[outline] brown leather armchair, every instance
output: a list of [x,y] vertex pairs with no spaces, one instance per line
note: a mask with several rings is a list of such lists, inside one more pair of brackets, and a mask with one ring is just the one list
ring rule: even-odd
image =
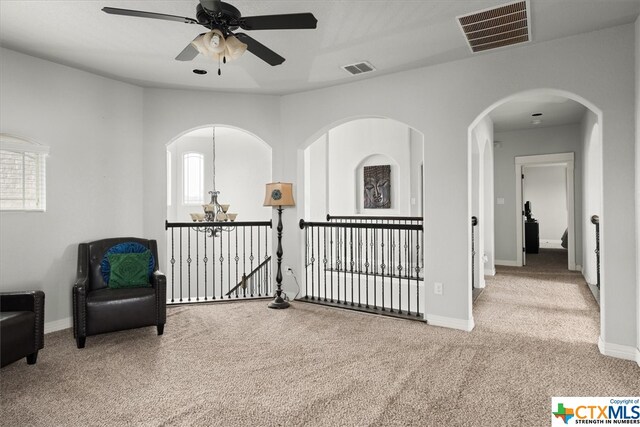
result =
[[44,347],[44,299],[45,295],[43,291],[24,291],[20,292],[5,292],[0,294],[0,366],[5,366],[26,356],[27,364],[35,364],[37,359],[38,351]]
[[[111,238],[80,244],[78,250],[77,278],[73,288],[73,330],[78,348],[84,348],[86,337],[103,333],[147,326],[157,326],[157,334],[162,336],[166,319],[166,276],[158,270],[157,241],[135,238]],[[149,249],[155,261],[150,278],[150,287],[142,287],[115,289],[109,288],[105,281],[101,265],[106,253],[117,244],[131,242],[137,243]]]

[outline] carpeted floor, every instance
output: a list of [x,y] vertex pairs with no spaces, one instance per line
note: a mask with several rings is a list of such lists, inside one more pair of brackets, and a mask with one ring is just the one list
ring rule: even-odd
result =
[[49,334],[35,367],[20,361],[0,370],[0,423],[7,426],[172,426],[176,425],[213,426],[410,426],[539,426],[551,424],[551,396],[636,396],[640,389],[640,369],[635,363],[602,356],[596,347],[599,325],[597,306],[580,275],[559,269],[555,272],[500,267],[496,276],[487,280],[487,288],[477,301],[473,312],[477,327],[471,333],[430,326],[420,323],[294,302],[290,310],[267,310],[265,301],[169,308],[165,336],[158,337],[152,327],[87,338],[87,348],[77,351],[70,330]]

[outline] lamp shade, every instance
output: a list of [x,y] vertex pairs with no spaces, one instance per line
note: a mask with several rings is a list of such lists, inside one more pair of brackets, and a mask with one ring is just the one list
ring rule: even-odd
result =
[[265,198],[264,202],[264,206],[296,206],[293,198],[292,185],[294,184],[288,183],[282,183],[278,182],[276,183],[270,183],[266,184]]

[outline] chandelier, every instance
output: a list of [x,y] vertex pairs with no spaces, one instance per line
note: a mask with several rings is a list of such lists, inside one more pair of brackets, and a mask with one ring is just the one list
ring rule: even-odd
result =
[[210,237],[214,237],[218,236],[223,232],[229,232],[234,230],[235,226],[224,224],[235,221],[237,214],[228,212],[229,204],[219,204],[218,197],[220,192],[216,190],[216,150],[215,127],[213,127],[212,132],[213,174],[213,190],[208,192],[211,198],[209,203],[202,205],[204,213],[190,213],[191,219],[197,223],[203,223],[202,226],[193,227],[193,229],[199,232],[205,233]]

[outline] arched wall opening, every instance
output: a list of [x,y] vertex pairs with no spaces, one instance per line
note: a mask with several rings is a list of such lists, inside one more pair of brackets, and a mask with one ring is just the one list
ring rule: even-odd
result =
[[[522,206],[516,200],[510,201],[501,194],[496,193],[487,198],[494,186],[483,185],[478,171],[482,169],[480,162],[478,133],[491,134],[490,155],[491,159],[485,158],[484,179],[494,179],[493,172],[498,166],[492,166],[489,174],[485,167],[492,163],[497,155],[493,150],[502,150],[505,143],[491,132],[487,132],[487,127],[492,127],[491,114],[496,108],[513,101],[533,96],[544,96],[568,99],[580,104],[586,109],[579,123],[573,124],[576,141],[576,149],[567,154],[576,156],[575,177],[572,169],[567,167],[567,182],[576,189],[575,200],[575,213],[569,222],[568,232],[577,242],[575,246],[575,269],[584,271],[585,278],[589,281],[589,267],[582,263],[583,259],[595,266],[595,256],[590,251],[590,235],[594,233],[593,226],[588,227],[587,223],[591,216],[590,210],[601,210],[603,194],[602,189],[602,111],[586,99],[568,91],[544,88],[521,92],[506,97],[490,105],[473,121],[468,130],[469,174],[469,206],[472,213],[480,209],[479,204],[476,200],[484,200],[497,211],[510,203],[513,205],[512,214],[505,214],[517,219],[512,234],[514,241],[514,254],[520,255],[512,261],[494,260],[496,264],[510,265],[514,266],[521,265],[522,253],[518,251],[522,246],[523,231],[516,231],[522,218]],[[607,287],[602,283],[600,322],[601,335],[604,328],[605,315],[603,302]],[[524,156],[535,157],[542,157],[547,154],[559,156],[563,147],[555,147],[547,153],[525,153]],[[518,197],[518,189],[516,173],[506,185],[513,186],[512,192]],[[498,252],[499,238],[494,226],[492,233],[496,252]],[[484,222],[497,224],[498,218],[496,212]],[[484,243],[479,244],[488,252],[488,246],[486,240],[490,239],[485,228]],[[513,166],[518,157],[516,153],[516,158],[512,157],[511,171],[518,171]],[[605,257],[601,256],[601,272],[605,267]],[[604,238],[601,234],[601,251],[604,252]],[[485,267],[488,274],[492,272],[485,259]],[[492,215],[484,206],[485,214]],[[573,177],[579,184],[573,185]]]
[[[308,220],[324,220],[327,214],[342,215],[421,216],[423,194],[422,167],[424,152],[423,137],[421,133],[402,123],[391,119],[375,117],[349,119],[329,127],[309,143],[304,149],[304,217]],[[386,207],[373,207],[365,204],[365,185],[364,168],[372,166],[389,166],[390,186],[390,205]]]
[[[242,221],[264,220],[271,217],[271,209],[262,205],[264,193],[264,184],[271,181],[272,148],[263,141],[247,131],[224,125],[209,125],[190,130],[177,137],[167,145],[167,220],[172,221],[191,221],[190,213],[202,211],[202,204],[208,203],[210,197],[208,192],[213,190],[214,171],[213,146],[213,133],[215,128],[215,189],[220,192],[219,201],[230,205],[230,211],[238,214],[237,220]],[[199,186],[198,197],[186,197],[186,181],[185,156],[190,154],[201,156],[202,168],[199,172],[192,170],[191,177]]]
[[[166,145],[167,232],[164,259],[167,270],[167,300],[172,303],[223,300],[232,296],[244,298],[268,296],[272,289],[270,259],[271,251],[271,208],[263,206],[265,183],[272,182],[272,148],[253,134],[233,127],[221,125],[208,125],[184,132]],[[213,219],[205,218],[205,211],[213,212]],[[219,205],[214,204],[212,197],[215,190]]]

